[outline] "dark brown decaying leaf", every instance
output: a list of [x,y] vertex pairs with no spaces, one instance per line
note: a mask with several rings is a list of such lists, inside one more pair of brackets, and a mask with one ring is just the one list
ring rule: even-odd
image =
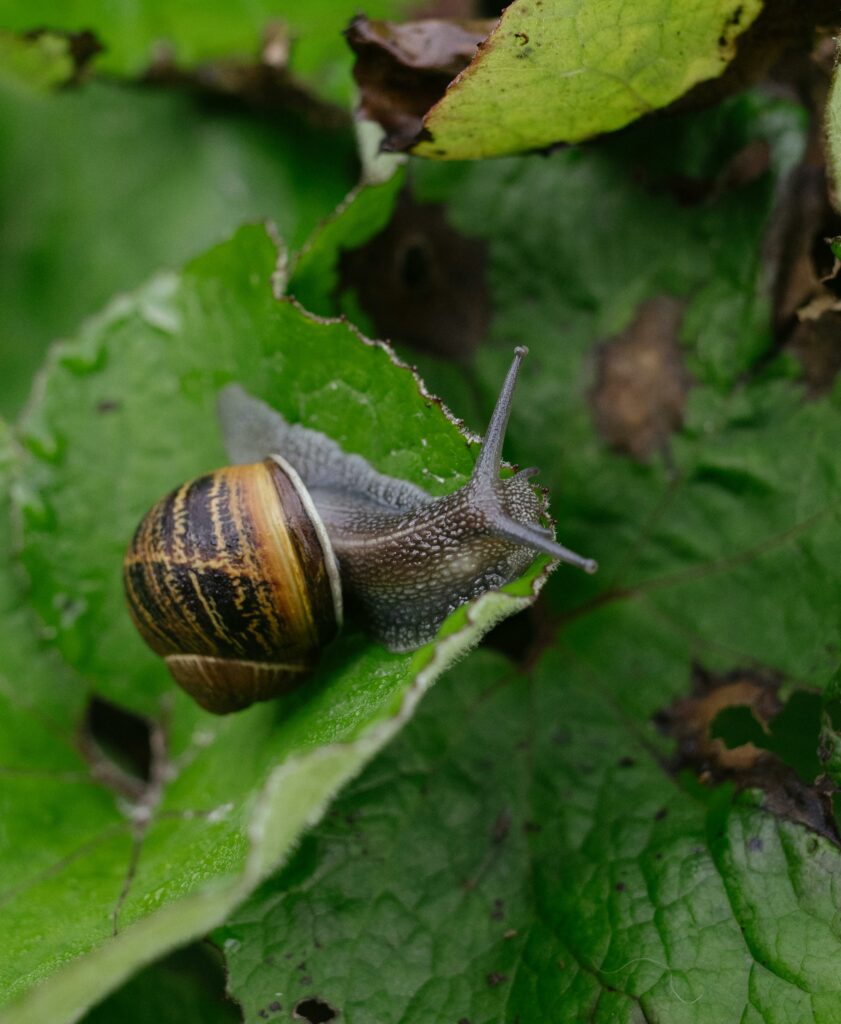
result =
[[602,345],[597,354],[596,382],[591,395],[591,405],[597,429],[612,447],[641,460],[665,449],[670,434],[682,425],[685,399],[692,382],[684,366],[678,336],[685,304],[671,296],[661,295],[641,305],[631,326],[623,333]]
[[406,191],[402,196],[386,229],[358,249],[342,252],[340,259],[340,290],[354,289],[363,310],[372,318],[378,336],[430,353],[459,361],[468,360],[486,335],[490,316],[490,302],[485,278],[486,256],[484,243],[461,234],[449,225],[443,205],[415,203]]
[[385,149],[402,151],[417,142],[423,130],[423,119],[428,110],[443,96],[449,83],[470,63],[479,44],[490,34],[496,20],[458,20],[428,19],[402,24],[370,20],[362,14],[353,19],[345,34],[357,57],[353,73],[361,93],[360,112],[364,117],[378,122],[386,132]]
[[841,265],[830,249],[830,239],[841,227],[841,219],[830,203],[822,139],[822,117],[816,116],[809,142],[802,161],[785,183],[779,197],[763,254],[772,282],[773,324],[778,344],[793,353],[803,366],[803,374],[809,396],[817,397],[830,391],[841,365]]
[[774,321],[775,332],[784,336],[791,330],[800,308],[806,305],[821,293],[821,272],[816,265],[815,250],[826,233],[832,216],[827,197],[825,170],[822,163],[808,158],[795,170],[786,183],[780,199],[765,250],[764,257],[774,276],[773,291]]
[[696,664],[690,696],[678,700],[655,717],[661,731],[676,741],[677,749],[669,768],[676,774],[688,769],[695,773],[701,783],[707,785],[730,780],[740,789],[759,789],[763,791],[763,807],[773,814],[801,824],[841,845],[831,800],[834,786],[823,776],[813,785],[806,785],[794,769],[774,753],[749,741],[730,747],[713,733],[714,722],[724,710],[747,707],[764,733],[768,733],[773,722],[783,708],[779,695],[780,679],[771,673],[763,673],[754,669],[738,669],[717,677]]
[[802,319],[797,325],[787,345],[802,364],[804,380],[810,397],[818,397],[830,391],[841,368],[841,302],[834,308],[828,309],[815,319]]

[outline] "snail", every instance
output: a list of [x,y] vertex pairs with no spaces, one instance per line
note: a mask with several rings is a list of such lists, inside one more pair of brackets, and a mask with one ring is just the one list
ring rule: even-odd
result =
[[456,492],[435,499],[416,485],[380,474],[360,455],[346,453],[335,441],[314,430],[287,423],[281,415],[234,384],[220,393],[219,414],[232,465],[187,482],[156,503],[141,521],[125,554],[124,581],[130,613],[143,639],[166,663],[173,678],[205,709],[222,715],[291,690],[312,670],[322,647],[333,639],[342,625],[344,599],[353,599],[371,636],[392,651],[410,651],[431,640],[448,614],[462,604],[521,575],[538,552],[593,573],[597,564],[555,543],[553,531],[541,524],[545,502],[529,481],[539,470],[527,468],[504,480],[500,477],[502,446],[520,365],[527,349],[516,348],[470,480]]

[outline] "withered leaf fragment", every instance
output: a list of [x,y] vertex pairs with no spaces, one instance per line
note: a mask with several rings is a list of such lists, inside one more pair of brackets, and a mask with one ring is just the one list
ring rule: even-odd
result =
[[823,775],[810,784],[801,779],[794,768],[775,753],[748,740],[732,748],[715,735],[716,718],[728,709],[747,708],[764,734],[772,733],[783,708],[779,695],[781,680],[772,674],[754,669],[737,669],[722,675],[715,675],[696,664],[691,695],[678,700],[655,716],[655,721],[662,732],[676,741],[676,751],[669,767],[676,774],[690,769],[705,786],[730,780],[739,789],[754,789],[762,792],[762,806],[768,812],[783,819],[797,822],[841,845],[832,805],[833,784]]
[[353,19],[346,31],[347,40],[358,57],[353,72],[361,93],[360,115],[380,123],[386,133],[382,149],[393,151],[407,150],[424,135],[423,120],[427,112],[444,94],[449,84],[471,61],[479,44],[487,37],[496,23],[495,19],[481,20],[457,20],[427,19],[401,24],[369,19],[362,15]]

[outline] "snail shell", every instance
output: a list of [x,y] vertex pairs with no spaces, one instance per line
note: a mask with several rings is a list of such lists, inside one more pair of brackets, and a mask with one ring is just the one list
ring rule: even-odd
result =
[[342,598],[338,566],[321,519],[297,473],[281,457],[275,456],[254,464],[226,467],[185,484],[156,503],[140,523],[125,557],[124,578],[130,613],[144,641],[164,659],[175,680],[205,708],[217,713],[228,713],[294,688],[313,667],[319,650],[337,634],[342,622]]
[[593,573],[597,565],[556,543],[553,532],[541,524],[545,503],[529,481],[537,469],[526,469],[506,479],[500,479],[502,445],[519,368],[526,349],[517,348],[470,481],[454,493],[436,499],[411,483],[385,476],[323,434],[289,423],[278,413],[233,384],[220,394],[220,419],[233,465],[186,483],[153,506],[139,526],[125,557],[124,580],[130,611],[143,639],[167,664],[176,681],[206,709],[223,714],[281,694],[301,682],[341,625],[343,596],[352,599],[372,636],[393,651],[409,651],[431,640],[448,614],[460,605],[521,575],[539,551]]

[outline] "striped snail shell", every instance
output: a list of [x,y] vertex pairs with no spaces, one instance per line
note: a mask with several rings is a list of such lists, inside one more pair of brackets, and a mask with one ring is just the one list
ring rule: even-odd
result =
[[287,692],[307,677],[321,650],[341,628],[344,598],[352,600],[372,636],[392,651],[409,651],[431,640],[448,614],[461,605],[520,576],[539,551],[593,573],[597,565],[556,543],[551,529],[541,525],[545,502],[529,482],[538,470],[526,469],[504,480],[500,478],[502,445],[524,348],[518,348],[502,389],[470,481],[454,493],[436,499],[414,485],[376,472],[361,456],[348,453],[324,434],[288,423],[279,413],[233,384],[220,394],[219,415],[233,465],[186,483],[155,504],[140,523],[124,559],[124,582],[131,615],[144,641],[164,659],[174,679],[209,712],[228,713]]
[[142,638],[164,659],[174,679],[207,710],[225,714],[292,689],[313,667],[319,650],[335,636],[342,623],[342,596],[337,562],[324,527],[298,474],[278,455],[252,464],[227,467],[188,482],[156,503],[140,523],[124,559],[124,581],[130,612]]

